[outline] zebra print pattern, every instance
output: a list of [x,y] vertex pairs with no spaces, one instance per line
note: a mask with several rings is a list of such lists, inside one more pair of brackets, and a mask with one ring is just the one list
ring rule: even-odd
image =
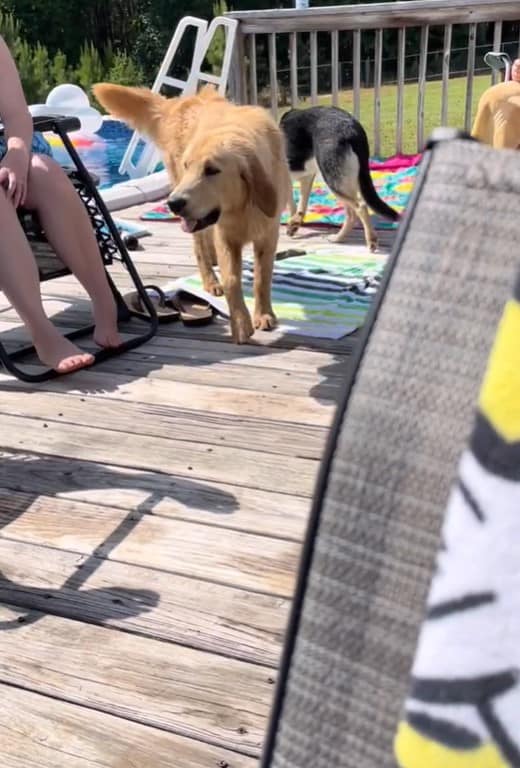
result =
[[520,332],[520,278],[506,307],[497,334],[482,387],[470,443],[461,460],[457,479],[448,504],[443,533],[443,542],[429,596],[426,616],[420,636],[413,669],[410,693],[396,739],[396,756],[402,768],[520,768]]

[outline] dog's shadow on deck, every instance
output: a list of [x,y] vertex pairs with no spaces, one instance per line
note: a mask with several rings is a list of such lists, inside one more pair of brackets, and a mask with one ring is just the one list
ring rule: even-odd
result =
[[[81,492],[83,498],[92,492],[99,498],[99,493],[138,491],[142,498],[121,520],[111,533],[90,553],[77,553],[75,567],[59,587],[35,586],[15,581],[0,569],[0,600],[11,608],[15,616],[0,622],[0,630],[13,630],[22,625],[35,622],[49,614],[107,625],[121,624],[125,620],[153,610],[159,603],[160,595],[152,590],[131,588],[115,585],[86,589],[89,578],[106,562],[110,555],[140,523],[144,516],[153,512],[157,504],[170,497],[192,508],[228,515],[238,508],[238,502],[232,494],[183,478],[175,478],[159,473],[120,470],[101,464],[56,457],[11,453],[0,456],[0,531],[0,546],[31,546],[31,541],[24,542],[15,532],[10,537],[8,528],[34,504],[41,495],[75,499],[75,492]],[[50,545],[42,545],[52,563],[54,548]]]

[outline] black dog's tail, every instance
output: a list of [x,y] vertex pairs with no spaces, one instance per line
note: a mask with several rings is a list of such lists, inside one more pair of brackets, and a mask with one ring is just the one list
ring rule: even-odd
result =
[[381,216],[395,222],[400,219],[400,214],[384,202],[379,196],[374,186],[370,172],[368,162],[364,164],[358,154],[360,162],[359,174],[358,177],[360,190],[363,197],[368,206],[375,212]]

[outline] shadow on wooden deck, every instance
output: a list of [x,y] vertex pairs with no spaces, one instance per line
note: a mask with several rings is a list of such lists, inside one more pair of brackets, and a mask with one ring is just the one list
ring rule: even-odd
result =
[[[154,507],[167,495],[218,514],[232,513],[239,505],[233,495],[198,482],[164,476],[164,487],[158,487],[158,473],[138,472],[129,477],[113,471],[107,465],[81,462],[63,458],[33,457],[28,461],[16,456],[12,458],[0,458],[0,480],[1,490],[0,528],[5,528],[25,512],[36,501],[43,490],[54,495],[72,491],[75,486],[90,489],[147,489],[147,495],[120,523],[105,540],[86,557],[78,554],[79,563],[59,589],[39,588],[14,582],[5,577],[0,568],[0,601],[20,609],[19,615],[12,620],[0,622],[0,630],[14,630],[22,624],[33,623],[46,615],[64,615],[64,605],[67,617],[89,622],[89,615],[95,623],[103,625],[112,620],[122,621],[149,611],[158,605],[160,595],[152,590],[123,588],[116,585],[107,588],[87,590],[82,587],[122,541],[137,527],[144,516],[153,512]],[[34,492],[27,491],[32,479],[35,484]],[[53,549],[49,546],[49,559],[53,557]],[[59,604],[59,610],[52,607]]]

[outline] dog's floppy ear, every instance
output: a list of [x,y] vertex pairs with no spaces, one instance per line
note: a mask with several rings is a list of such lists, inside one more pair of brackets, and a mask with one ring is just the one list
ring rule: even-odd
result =
[[156,133],[156,128],[160,118],[165,99],[161,95],[153,93],[148,89],[142,88],[121,86],[107,83],[98,83],[93,86],[92,90],[99,103],[113,115],[127,123],[142,133],[149,135],[153,138]]
[[248,187],[251,201],[255,205],[267,216],[272,218],[277,214],[278,208],[278,194],[256,154],[252,153],[247,153],[243,158],[243,168],[242,175]]

